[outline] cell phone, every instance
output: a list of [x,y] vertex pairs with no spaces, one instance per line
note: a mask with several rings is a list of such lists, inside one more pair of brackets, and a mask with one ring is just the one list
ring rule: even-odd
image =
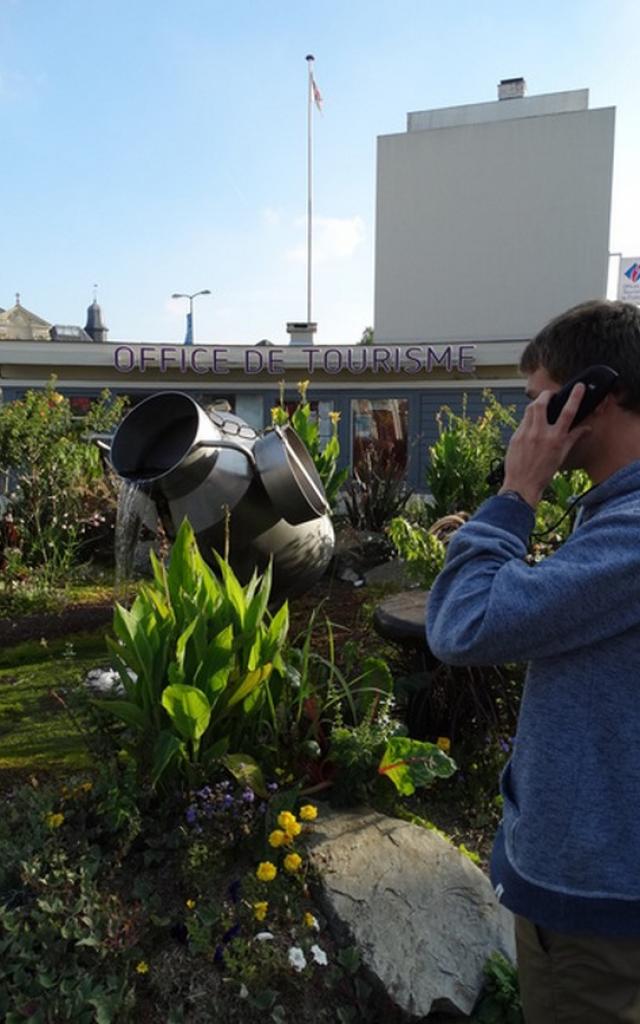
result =
[[595,365],[583,371],[572,379],[552,396],[547,407],[547,420],[551,424],[556,422],[575,385],[579,383],[584,383],[586,387],[581,403],[571,424],[570,430],[576,426],[591,413],[613,388],[619,376],[616,371],[605,365]]
[[[594,365],[577,375],[552,396],[547,407],[547,420],[551,424],[556,422],[574,387],[578,383],[585,383],[586,389],[577,412],[571,424],[571,429],[576,426],[589,415],[612,389],[619,377],[618,372],[605,365]],[[490,486],[500,486],[504,479],[504,461],[494,464],[486,480]]]

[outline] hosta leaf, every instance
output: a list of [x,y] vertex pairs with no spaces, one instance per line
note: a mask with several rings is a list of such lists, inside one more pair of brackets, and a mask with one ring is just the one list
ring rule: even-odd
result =
[[171,719],[172,723],[178,732],[184,739],[199,740],[210,723],[211,711],[209,701],[201,691],[194,687],[183,685],[174,684],[165,688],[162,695],[162,704]]
[[226,597],[235,615],[236,622],[240,630],[243,630],[246,611],[246,604],[244,591],[233,571],[227,562],[218,554],[214,550],[214,554],[222,576],[222,580]]
[[227,703],[227,708],[231,708],[236,704],[245,699],[254,689],[262,684],[269,676],[272,670],[272,664],[267,664],[252,672],[248,672],[240,684],[234,691]]
[[271,659],[276,652],[284,643],[286,639],[289,627],[289,616],[288,603],[285,601],[278,611],[276,612],[268,626],[267,635],[263,642],[263,655]]
[[177,736],[168,730],[164,730],[159,733],[156,741],[153,754],[152,785],[155,786],[175,758],[179,756],[185,756],[185,743]]
[[249,602],[245,618],[244,627],[245,636],[250,636],[255,633],[264,616],[267,609],[271,589],[272,577],[272,563],[270,561],[263,575],[260,585],[255,594],[250,593],[251,583],[245,593],[245,598]]
[[142,709],[137,705],[129,701],[113,700],[100,700],[95,702],[98,706],[135,729],[144,731],[146,724],[146,718]]

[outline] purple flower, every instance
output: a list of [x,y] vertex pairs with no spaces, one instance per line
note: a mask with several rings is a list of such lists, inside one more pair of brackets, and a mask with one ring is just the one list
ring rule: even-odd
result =
[[271,792],[275,792],[279,788],[277,782],[271,782],[273,783],[268,783],[266,788]]
[[203,788],[196,792],[196,794],[199,798],[203,800],[208,799],[212,796],[212,789],[208,786],[204,786]]
[[185,814],[186,820],[189,825],[194,825],[198,819],[197,809],[194,805],[190,805],[187,809]]
[[248,803],[253,803],[255,799],[255,795],[253,790],[249,786],[243,790],[242,797],[243,802]]
[[228,809],[232,807],[234,803],[233,797],[228,793],[224,798],[222,804],[224,809]]
[[510,753],[511,745],[509,740],[505,740],[503,737],[499,737],[498,742],[501,750],[506,753]]
[[222,945],[218,944],[215,950],[213,959],[214,963],[220,964],[224,963],[224,954]]

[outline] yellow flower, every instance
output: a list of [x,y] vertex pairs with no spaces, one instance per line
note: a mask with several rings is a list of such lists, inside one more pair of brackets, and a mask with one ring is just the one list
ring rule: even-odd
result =
[[318,810],[316,806],[311,804],[308,804],[301,807],[300,812],[300,818],[304,821],[313,821],[317,818],[318,814]]
[[297,386],[298,386],[299,393],[302,401],[304,402],[306,395],[310,382],[308,379],[307,380],[299,381]]
[[296,873],[299,871],[302,864],[302,858],[296,853],[290,853],[285,858],[283,863],[286,870],[291,873]]
[[301,830],[301,826],[294,815],[288,811],[283,811],[278,817],[277,821],[281,828],[286,832],[289,837],[293,837],[300,834]]
[[287,844],[288,838],[287,833],[278,829],[272,831],[268,838],[268,841],[271,846],[275,848],[282,846],[283,844]]
[[447,754],[450,752],[451,746],[451,740],[447,737],[438,737],[437,742],[437,747]]
[[272,862],[267,861],[260,863],[256,871],[256,877],[261,881],[268,882],[273,880],[277,874],[277,868]]
[[141,961],[137,964],[135,969],[137,973],[142,974],[147,974],[149,971],[149,964],[145,961]]
[[191,910],[195,909],[196,905],[196,900],[190,898],[186,900],[186,904],[185,904],[188,909]]
[[329,419],[332,424],[336,425],[340,422],[341,414],[339,411],[330,411],[329,414]]
[[259,901],[253,904],[254,916],[257,921],[262,922],[265,918],[267,914],[268,908],[268,901]]
[[304,915],[304,923],[306,927],[318,930],[318,922],[316,917],[310,912],[306,912]]
[[81,796],[91,791],[93,787],[93,783],[89,781],[80,784],[72,791],[71,795],[74,800]]
[[64,814],[60,813],[53,813],[49,812],[46,816],[45,820],[49,828],[55,829],[61,826],[64,820]]

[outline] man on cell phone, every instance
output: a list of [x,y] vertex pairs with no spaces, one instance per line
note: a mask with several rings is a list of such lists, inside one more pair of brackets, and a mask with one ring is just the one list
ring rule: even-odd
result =
[[[491,873],[497,896],[515,915],[520,985],[526,1024],[640,1024],[640,308],[621,302],[592,301],[576,307],[550,322],[525,348],[520,365],[531,402],[509,444],[503,485],[451,539],[444,568],[430,594],[427,621],[428,646],[443,662],[460,665],[485,665],[527,661],[528,668],[513,753],[500,782],[505,806],[492,857]],[[595,485],[582,497],[579,524],[556,553],[532,567],[525,560],[537,505],[555,472],[584,467]],[[587,368],[603,364],[618,372],[615,386],[577,426],[571,427],[586,392],[585,384],[576,384],[555,423],[549,423],[546,410],[552,395]]]

